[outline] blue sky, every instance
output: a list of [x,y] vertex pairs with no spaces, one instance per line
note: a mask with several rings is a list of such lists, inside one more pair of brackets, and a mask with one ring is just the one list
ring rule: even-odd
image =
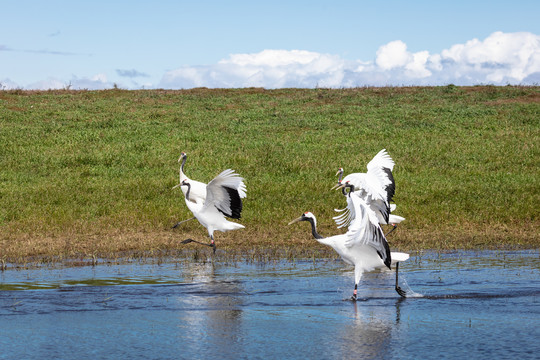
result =
[[491,1],[460,0],[448,1],[318,1],[203,1],[113,1],[58,1],[3,0],[0,18],[0,83],[3,88],[62,88],[70,84],[72,88],[102,89],[116,85],[129,89],[152,88],[229,87],[260,86],[269,88],[288,87],[345,87],[354,86],[476,84],[540,84],[540,0]]

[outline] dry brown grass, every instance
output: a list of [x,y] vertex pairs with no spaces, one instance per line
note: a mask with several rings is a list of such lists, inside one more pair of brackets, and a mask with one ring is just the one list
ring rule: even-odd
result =
[[[207,259],[214,257],[210,248],[195,244],[183,245],[179,242],[189,237],[207,242],[206,230],[194,223],[185,229],[177,230],[162,229],[153,231],[112,229],[107,231],[97,230],[85,233],[73,230],[45,235],[39,234],[19,233],[1,241],[2,257],[4,262],[16,264],[37,264],[67,261],[84,264],[90,264],[97,259],[112,261],[120,261],[124,259],[144,259],[165,257]],[[428,249],[439,251],[462,249],[512,249],[537,248],[540,241],[536,225],[531,223],[517,231],[515,227],[504,225],[492,225],[478,226],[474,224],[460,224],[459,229],[436,226],[418,229],[408,229],[404,223],[394,232],[388,238],[392,250],[412,252]],[[223,234],[216,232],[216,243],[219,248],[215,258],[224,260],[259,261],[278,259],[290,259],[333,258],[338,257],[331,248],[322,245],[312,238],[307,228],[299,228],[291,230],[287,228],[283,231],[277,228],[269,232],[262,229],[247,229]],[[340,232],[326,227],[321,233],[330,236]]]

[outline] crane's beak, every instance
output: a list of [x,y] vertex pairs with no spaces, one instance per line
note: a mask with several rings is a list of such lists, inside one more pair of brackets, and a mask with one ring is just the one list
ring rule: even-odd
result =
[[288,225],[291,225],[298,222],[302,220],[302,217],[298,217],[300,218],[295,219],[288,223]]
[[344,184],[343,183],[339,183],[335,185],[330,189],[333,190],[335,189],[336,190],[340,189],[344,187]]
[[336,176],[340,174],[341,172],[342,171],[338,170],[335,175]]

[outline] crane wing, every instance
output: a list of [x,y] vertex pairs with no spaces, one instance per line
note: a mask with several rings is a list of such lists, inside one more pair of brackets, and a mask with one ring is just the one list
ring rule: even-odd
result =
[[368,173],[355,173],[347,175],[343,180],[344,182],[348,181],[355,186],[355,190],[378,215],[380,223],[388,223],[388,218],[391,211],[390,204],[395,193],[395,182],[392,174],[392,170],[394,166],[394,162],[384,148],[367,164]]
[[227,169],[222,172],[207,184],[207,193],[204,208],[213,206],[215,207],[226,216],[236,219],[240,219],[242,208],[242,196],[245,197],[246,193],[246,188],[242,178],[231,169]]
[[392,199],[395,193],[395,182],[392,174],[393,168],[395,164],[391,157],[388,154],[384,148],[368,163],[367,168],[368,169],[367,176],[367,181],[372,187],[376,189],[379,197],[389,203]]
[[371,174],[365,173],[354,173],[347,175],[343,180],[343,184],[348,182],[354,186],[356,191],[360,192],[364,198],[374,200],[386,200],[386,194],[382,185],[377,176],[372,173]]
[[373,159],[368,163],[367,168],[369,172],[372,168],[387,168],[391,171],[393,171],[393,168],[395,164],[393,160],[389,155],[386,150],[387,149],[383,149],[376,155],[375,155]]
[[[344,180],[349,182],[355,186],[355,194],[360,197],[375,211],[379,217],[379,222],[384,224],[388,223],[388,218],[391,211],[389,202],[388,202],[386,193],[380,185],[377,179],[372,177],[367,174],[355,173],[347,176]],[[354,218],[353,205],[348,204],[347,208],[335,210],[339,212],[344,212],[340,217],[334,218],[337,224],[341,227],[349,225]]]
[[333,218],[338,228],[342,228],[350,225],[351,223],[355,218],[356,217],[355,210],[354,206],[350,198],[350,196],[346,196],[347,200],[347,207],[346,207],[342,209],[333,209],[337,212],[341,212],[343,213],[334,217]]
[[383,261],[386,266],[390,268],[391,258],[389,246],[380,225],[377,217],[374,211],[370,209],[365,200],[356,195],[356,193],[353,193],[348,196],[353,207],[356,215],[354,219],[351,223],[346,234],[345,246],[350,248],[356,245],[369,245],[375,249]]

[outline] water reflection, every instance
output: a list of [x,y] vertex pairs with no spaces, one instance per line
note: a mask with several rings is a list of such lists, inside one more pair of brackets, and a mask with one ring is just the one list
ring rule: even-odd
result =
[[199,354],[203,357],[210,357],[207,353],[219,348],[220,354],[229,353],[233,354],[238,351],[237,346],[241,342],[243,302],[241,283],[238,281],[222,279],[216,276],[214,263],[205,264],[188,264],[183,273],[196,285],[189,291],[181,294],[174,299],[184,311],[176,313],[178,322],[176,327],[178,340],[182,342],[186,352],[190,354]]
[[404,263],[400,277],[424,297],[401,299],[393,289],[394,273],[386,271],[365,274],[359,289],[360,302],[345,301],[351,294],[351,270],[341,262],[302,262],[259,265],[206,263],[165,263],[161,265],[132,264],[81,269],[41,269],[33,271],[7,271],[1,274],[0,287],[11,291],[0,291],[0,348],[5,358],[73,358],[74,353],[78,359],[113,358],[203,358],[208,359],[265,358],[431,358],[443,343],[448,353],[457,358],[532,358],[540,352],[540,312],[537,300],[540,296],[540,272],[538,252],[488,252],[426,256]]
[[383,304],[368,305],[368,301],[364,302],[360,301],[351,304],[354,310],[354,320],[342,328],[335,339],[339,339],[340,346],[337,353],[337,358],[344,358],[351,357],[365,359],[376,359],[387,358],[388,352],[396,326],[399,326],[399,308],[400,300],[398,299],[394,307]]

